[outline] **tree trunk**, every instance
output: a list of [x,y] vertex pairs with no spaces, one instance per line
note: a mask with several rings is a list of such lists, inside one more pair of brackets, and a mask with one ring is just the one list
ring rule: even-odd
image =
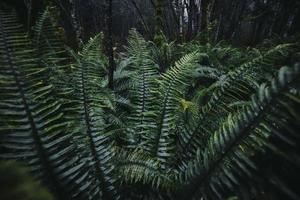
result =
[[31,28],[35,23],[37,19],[40,12],[43,11],[44,5],[44,1],[42,0],[28,0],[27,8],[28,10],[27,28],[30,33],[31,29]]
[[194,34],[196,20],[197,10],[195,2],[195,0],[189,0],[189,4],[187,5],[188,17],[188,28],[186,38],[187,40],[191,40],[193,38]]
[[105,53],[107,56],[109,60],[108,67],[108,88],[112,89],[113,91],[114,87],[114,77],[115,65],[113,48],[113,44],[112,27],[112,0],[106,0],[106,7],[105,26],[105,33],[104,42],[105,48],[104,46]]
[[185,11],[184,5],[182,1],[183,0],[179,0],[178,7],[180,19],[180,41],[183,42],[184,38],[184,9]]
[[[179,16],[178,16],[174,7],[173,2],[172,0],[168,0],[169,6],[169,10],[170,8],[173,18],[173,19],[175,22],[176,31],[174,34],[174,36],[175,38],[179,36],[180,28]],[[175,1],[175,6],[179,6],[176,3]]]
[[69,0],[70,5],[70,9],[71,21],[74,31],[75,31],[76,39],[78,46],[79,47],[81,47],[83,43],[82,37],[82,33],[81,26],[78,19],[77,5],[75,4],[77,3],[76,0]]
[[299,8],[297,9],[296,9],[293,19],[292,24],[291,22],[291,27],[289,31],[289,34],[292,35],[300,32],[300,8]]
[[141,22],[143,26],[146,33],[150,36],[150,30],[144,18],[142,13],[137,4],[135,1],[136,0],[130,0],[130,1],[136,10],[138,15],[139,15],[140,19]]
[[155,0],[155,30],[154,41],[156,45],[161,46],[162,42],[162,37],[163,21],[162,23],[163,15],[163,1],[165,0]]
[[209,0],[202,0],[201,7],[201,22],[200,26],[201,36],[200,41],[201,39],[201,43],[206,44],[208,41],[208,12],[209,4]]

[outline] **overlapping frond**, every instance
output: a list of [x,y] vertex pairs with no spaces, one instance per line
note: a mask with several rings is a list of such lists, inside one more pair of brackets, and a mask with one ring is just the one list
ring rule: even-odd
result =
[[176,187],[175,180],[175,175],[173,171],[166,171],[162,170],[161,165],[159,160],[148,155],[140,151],[136,151],[129,153],[122,153],[119,158],[118,165],[119,174],[120,173],[125,184],[137,184],[142,183],[149,186],[153,187],[157,189],[168,189]]
[[157,131],[151,139],[153,139],[153,147],[152,147],[154,155],[165,165],[172,160],[169,159],[174,155],[175,141],[175,126],[177,114],[177,110],[179,106],[180,99],[183,97],[186,87],[192,79],[192,75],[194,71],[197,66],[196,63],[199,59],[199,56],[197,52],[193,52],[183,57],[176,63],[174,67],[170,68],[166,73],[162,74],[160,81],[160,86],[159,91],[160,97],[159,104],[160,108],[158,112],[158,120]]
[[[208,100],[201,108],[195,123],[191,125],[188,132],[183,133],[181,144],[184,153],[188,157],[194,156],[200,144],[205,144],[206,140],[209,135],[209,131],[217,129],[219,126],[227,116],[229,114],[235,111],[234,107],[227,106],[230,104],[241,101],[248,101],[250,96],[257,87],[257,82],[265,79],[267,73],[264,71],[268,71],[272,75],[272,64],[285,59],[293,49],[291,45],[287,44],[288,45],[280,45],[257,58],[252,61],[246,63],[225,75],[221,76],[219,80],[208,88],[204,89],[211,93]],[[196,123],[201,122],[203,123]]]
[[134,30],[130,32],[129,42],[128,40],[129,46],[127,52],[129,56],[129,63],[130,70],[133,70],[132,79],[132,87],[130,99],[134,107],[134,110],[131,116],[129,116],[132,135],[133,135],[132,142],[136,143],[144,149],[150,151],[149,147],[146,143],[147,143],[147,137],[155,131],[155,118],[156,120],[155,112],[157,104],[157,95],[155,94],[155,90],[157,87],[157,83],[155,79],[158,77],[158,67],[151,59],[150,55],[150,51],[148,48],[148,44],[142,37],[139,33]]
[[[0,10],[0,159],[16,159],[27,163],[32,173],[44,183],[58,199],[226,199],[244,186],[249,187],[249,193],[255,193],[257,188],[263,188],[261,184],[255,184],[263,179],[257,174],[262,164],[256,161],[268,153],[281,159],[292,165],[300,161],[297,144],[299,139],[299,101],[300,68],[298,63],[294,68],[284,67],[273,81],[269,80],[293,50],[293,45],[280,45],[264,54],[254,49],[250,57],[259,56],[252,60],[239,49],[229,47],[191,44],[181,46],[174,43],[166,43],[162,49],[151,49],[151,45],[137,32],[133,30],[130,34],[126,53],[118,59],[114,79],[115,87],[113,92],[107,88],[107,59],[102,52],[101,45],[102,38],[100,34],[89,40],[78,53],[72,50],[67,51],[57,32],[59,28],[53,23],[51,9],[48,7],[37,22],[32,42],[23,32],[13,12]],[[274,185],[292,198],[298,199],[284,184],[279,177],[269,172],[265,176],[272,179],[266,184]],[[174,62],[175,55],[184,55],[172,67],[166,66]],[[181,51],[176,53],[175,46]]]
[[300,69],[298,64],[293,68],[289,68],[285,67],[281,69],[277,78],[273,80],[270,86],[263,85],[260,87],[258,93],[252,98],[251,105],[240,111],[234,115],[229,115],[221,127],[209,137],[208,144],[204,151],[198,151],[197,157],[194,161],[190,162],[181,180],[189,182],[190,195],[194,195],[197,191],[201,193],[201,189],[209,196],[222,199],[223,197],[222,193],[227,189],[233,190],[245,176],[249,181],[253,178],[256,167],[251,158],[256,151],[260,151],[269,146],[272,150],[281,151],[275,146],[270,144],[270,137],[277,137],[283,141],[291,145],[296,145],[291,138],[295,137],[296,130],[299,128],[299,121],[291,123],[294,120],[299,120],[299,115],[298,111],[292,111],[290,105],[299,104],[299,96],[292,92],[292,88],[295,84],[299,84],[299,79]]
[[154,62],[158,64],[160,71],[161,72],[165,72],[169,67],[174,65],[175,60],[177,60],[177,56],[181,56],[176,51],[176,45],[174,41],[170,42],[168,40],[166,36],[162,34],[162,38],[161,45],[158,45],[153,42],[150,42],[151,46],[151,57],[153,58]]
[[37,50],[37,54],[39,58],[38,60],[41,65],[48,67],[50,75],[48,80],[54,85],[55,89],[61,93],[65,93],[65,91],[59,91],[63,89],[62,85],[68,84],[68,77],[65,75],[70,72],[69,63],[69,58],[66,51],[65,46],[63,42],[62,35],[62,28],[58,26],[53,18],[53,13],[55,12],[55,8],[51,7],[47,7],[43,13],[41,13],[34,27],[34,29],[32,41],[34,46]]
[[87,197],[87,194],[82,186],[86,184],[87,171],[85,171],[87,166],[78,159],[75,148],[72,142],[72,137],[73,131],[70,126],[69,121],[64,118],[64,114],[59,100],[55,98],[53,86],[47,83],[49,73],[47,68],[39,65],[36,52],[33,48],[27,37],[23,32],[22,27],[18,24],[15,13],[8,11],[0,10],[0,93],[0,117],[1,121],[0,136],[0,146],[1,151],[0,156],[3,159],[17,159],[23,161],[29,166],[32,173],[43,181],[54,193],[59,198],[67,198],[66,191],[72,194],[71,197]]
[[[108,132],[104,131],[106,127],[104,113],[103,115],[104,110],[107,106],[106,101],[107,101],[106,90],[102,85],[101,68],[103,69],[103,62],[99,62],[96,57],[97,52],[100,47],[99,40],[100,42],[99,35],[97,37],[91,40],[83,49],[82,53],[77,54],[74,52],[70,52],[74,55],[75,62],[73,66],[73,73],[70,74],[73,87],[73,99],[75,102],[73,109],[77,114],[78,120],[81,122],[80,127],[80,134],[76,136],[83,153],[83,159],[87,160],[92,168],[93,174],[91,178],[92,186],[91,197],[96,198],[115,199],[119,198],[115,184],[116,181],[113,176],[112,173],[114,169],[113,159],[115,155],[114,145],[112,139],[112,135]],[[81,141],[85,141],[84,145]]]

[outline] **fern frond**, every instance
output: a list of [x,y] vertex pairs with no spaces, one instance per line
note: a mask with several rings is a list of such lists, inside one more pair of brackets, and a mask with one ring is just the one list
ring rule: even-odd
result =
[[39,57],[39,61],[42,66],[48,67],[49,71],[51,84],[53,84],[58,91],[62,88],[61,85],[67,84],[69,80],[65,80],[67,76],[65,75],[70,71],[68,63],[69,63],[69,58],[65,49],[65,46],[61,37],[62,33],[58,33],[59,30],[62,30],[62,28],[56,25],[54,21],[52,13],[54,9],[53,7],[47,7],[43,13],[39,17],[34,27],[33,39],[32,39],[34,47],[37,49],[37,54]]
[[167,189],[174,188],[176,184],[175,185],[175,181],[174,171],[163,171],[160,165],[160,161],[155,158],[153,158],[149,155],[146,154],[141,151],[135,151],[131,153],[122,153],[119,159],[117,167],[120,173],[125,184],[139,184],[141,183],[153,187],[157,189]]
[[[191,194],[193,194],[201,188],[206,192],[215,194],[215,197],[222,198],[222,191],[228,189],[233,190],[241,180],[242,177],[252,178],[255,173],[252,171],[256,169],[255,163],[250,158],[253,153],[258,151],[262,151],[267,147],[272,147],[273,150],[279,151],[274,145],[270,145],[269,136],[275,136],[291,145],[295,145],[289,138],[294,134],[299,124],[298,112],[292,112],[287,104],[282,102],[290,101],[297,104],[300,103],[294,100],[300,97],[286,98],[287,94],[294,96],[289,92],[292,85],[299,84],[300,67],[297,65],[293,68],[282,68],[279,73],[278,77],[274,79],[269,87],[262,85],[257,94],[252,98],[252,102],[250,106],[235,115],[230,115],[221,127],[209,137],[208,145],[203,152],[198,151],[196,159],[189,164],[182,180],[188,181],[190,184]],[[297,120],[296,125],[290,126],[285,123],[292,120]],[[198,187],[200,182],[202,186]]]
[[53,86],[47,83],[48,75],[47,68],[39,65],[36,57],[36,53],[28,39],[24,33],[22,27],[18,24],[16,14],[0,10],[0,78],[0,122],[1,126],[0,131],[0,146],[1,150],[0,157],[3,159],[17,159],[24,162],[29,166],[32,173],[43,181],[55,194],[59,198],[67,198],[66,192],[71,193],[74,198],[79,197],[87,197],[87,193],[81,186],[87,184],[86,173],[86,165],[79,160],[76,154],[76,149],[72,142],[72,131],[69,130],[70,126],[69,121],[65,119],[60,101],[54,98],[55,96]]
[[130,33],[129,42],[128,40],[129,45],[128,49],[127,49],[130,61],[129,67],[133,70],[133,75],[132,79],[133,85],[130,95],[131,103],[133,104],[134,108],[133,114],[129,116],[132,135],[133,135],[133,143],[139,143],[138,145],[147,151],[151,151],[145,142],[147,141],[147,136],[152,133],[155,127],[155,113],[154,113],[157,100],[156,96],[157,96],[154,92],[155,88],[157,88],[157,84],[154,79],[158,77],[158,68],[155,64],[151,59],[150,55],[150,51],[148,48],[148,44],[137,31],[132,30]]
[[198,78],[209,78],[217,80],[220,79],[221,76],[225,75],[224,72],[215,68],[202,66],[199,66],[196,71],[195,77],[196,76]]
[[[284,45],[280,45],[257,58],[252,61],[246,63],[225,75],[221,76],[220,79],[206,90],[212,91],[208,101],[200,108],[200,112],[196,120],[203,123],[194,123],[189,130],[184,136],[186,141],[182,141],[182,148],[187,157],[190,157],[196,154],[197,149],[201,143],[206,142],[210,130],[216,129],[219,125],[225,119],[227,115],[235,111],[233,108],[227,105],[239,101],[247,100],[257,86],[255,83],[265,78],[266,74],[264,71],[268,71],[272,64],[282,60],[287,57],[293,48],[294,45],[286,44]],[[261,77],[263,73],[265,77]]]
[[77,115],[81,123],[80,132],[76,137],[79,142],[85,141],[85,144],[78,144],[82,150],[83,156],[89,162],[93,172],[93,177],[91,178],[92,186],[91,198],[119,199],[119,196],[116,186],[116,181],[112,174],[114,167],[113,161],[115,154],[115,150],[113,142],[113,137],[110,133],[105,131],[106,126],[105,122],[104,111],[107,107],[107,102],[109,98],[106,95],[106,90],[101,83],[103,79],[101,77],[101,68],[103,68],[103,63],[98,60],[93,62],[96,57],[95,52],[98,52],[100,37],[96,35],[96,38],[90,40],[90,41],[83,49],[82,53],[77,54],[72,51],[70,51],[76,61],[73,67],[73,73],[69,75],[72,77],[71,81],[74,86],[73,91],[73,99],[75,102],[73,109]]
[[154,155],[162,162],[164,167],[168,163],[174,154],[175,142],[174,138],[175,134],[175,130],[177,110],[178,109],[180,100],[183,96],[185,92],[185,88],[192,79],[192,75],[196,67],[197,67],[196,63],[199,58],[198,52],[193,52],[183,57],[176,63],[174,67],[170,68],[166,73],[162,74],[159,91],[160,97],[159,106],[161,107],[158,113],[158,127],[156,135],[151,136],[153,140],[152,147]]
[[150,42],[151,51],[151,55],[155,63],[157,63],[161,72],[165,72],[168,68],[169,66],[173,66],[175,61],[176,60],[177,60],[176,56],[178,56],[175,50],[176,49],[176,45],[174,41],[170,42],[168,40],[166,36],[162,34],[162,38],[161,45],[157,46],[154,42]]

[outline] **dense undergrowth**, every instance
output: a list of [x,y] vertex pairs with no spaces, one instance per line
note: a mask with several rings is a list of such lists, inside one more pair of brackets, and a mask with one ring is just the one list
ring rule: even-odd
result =
[[135,30],[131,31],[125,51],[118,54],[117,63],[114,79],[114,91],[107,89],[107,59],[103,54],[101,48],[102,34],[93,38],[77,52],[65,46],[57,33],[58,28],[52,23],[48,9],[41,17],[35,27],[33,36],[28,37],[18,22],[14,12],[9,10],[0,10],[0,138],[1,160],[19,160],[27,165],[32,175],[48,188],[56,199],[235,199],[299,198],[291,181],[299,168],[299,108],[300,96],[299,89],[300,73],[298,43],[281,44],[273,47],[240,49],[219,43],[214,45],[201,45],[196,41],[185,44],[178,44],[166,41],[158,48],[153,42],[147,41]]

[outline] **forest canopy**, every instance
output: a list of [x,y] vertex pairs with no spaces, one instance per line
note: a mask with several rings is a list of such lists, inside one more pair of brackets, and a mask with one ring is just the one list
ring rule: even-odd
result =
[[294,0],[88,0],[0,0],[0,200],[98,199],[109,200],[118,199],[179,200],[183,199],[200,200],[265,200],[300,199],[299,186],[300,149],[300,1]]

